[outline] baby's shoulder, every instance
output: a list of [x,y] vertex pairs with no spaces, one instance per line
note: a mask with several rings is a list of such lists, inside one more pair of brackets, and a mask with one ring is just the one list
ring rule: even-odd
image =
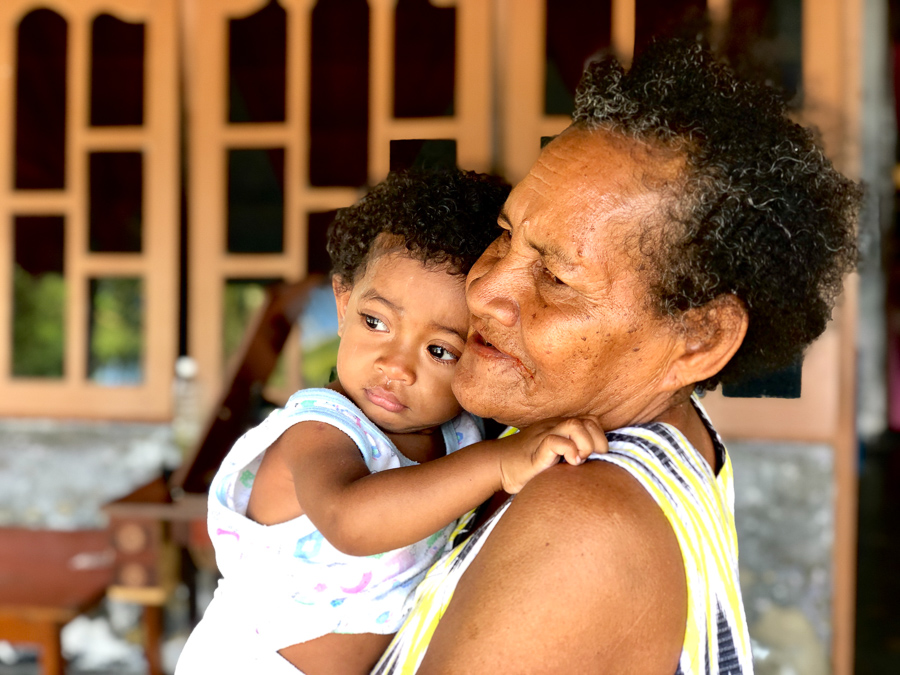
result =
[[312,418],[322,415],[328,417],[333,416],[350,420],[359,427],[364,423],[371,423],[362,411],[348,398],[339,392],[325,388],[310,388],[298,390],[290,397],[283,408],[275,411],[274,416],[308,416]]
[[463,411],[447,423],[455,434],[456,438],[457,450],[485,439],[485,429],[484,420],[465,411]]

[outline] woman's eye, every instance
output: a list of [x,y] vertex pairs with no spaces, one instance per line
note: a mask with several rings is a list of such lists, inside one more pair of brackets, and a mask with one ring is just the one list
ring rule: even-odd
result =
[[427,349],[432,356],[437,360],[445,362],[455,362],[460,357],[447,349],[438,345],[430,345]]
[[376,331],[386,331],[387,328],[384,322],[377,318],[371,315],[363,314],[364,321],[369,329]]
[[557,277],[548,269],[544,267],[544,272],[545,276],[549,282],[558,285],[565,285],[565,283]]

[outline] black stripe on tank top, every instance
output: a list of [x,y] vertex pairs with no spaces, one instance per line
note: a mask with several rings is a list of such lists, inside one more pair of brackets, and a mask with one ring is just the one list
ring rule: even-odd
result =
[[720,602],[717,602],[718,659],[719,671],[720,675],[741,675],[743,674],[734,640],[733,632],[728,622]]
[[600,457],[597,461],[605,461],[603,457],[621,459],[631,464],[637,464],[640,468],[641,477],[652,482],[654,486],[664,494],[667,500],[674,503],[678,501],[670,488],[670,485],[663,480],[663,473],[648,469],[646,465],[642,463],[643,457],[637,458],[629,454],[617,451],[613,444],[618,442],[631,446],[638,446],[639,451],[643,446],[642,456],[648,453],[646,447],[638,443],[639,439],[627,434],[611,433],[606,435],[610,445],[609,453]]
[[702,458],[697,450],[691,445],[690,448],[695,453],[692,458],[685,444],[679,441],[672,432],[670,425],[660,424],[653,424],[652,426],[654,431],[668,442],[675,453],[682,457],[687,465],[698,480],[704,482],[709,479],[701,470],[697,460]]
[[[646,453],[651,455],[657,459],[667,471],[667,473],[677,480],[688,493],[693,494],[694,492],[688,484],[674,464],[666,448],[641,437],[624,433],[618,433],[607,434],[608,441],[623,441],[639,447]],[[653,428],[661,425],[653,424],[643,428],[658,435],[657,430]]]
[[498,518],[501,511],[504,511],[508,503],[512,498],[511,496],[494,514],[477,529],[473,532],[464,545],[460,552],[451,562],[449,570],[454,570],[465,561],[471,550],[485,534],[494,520]]

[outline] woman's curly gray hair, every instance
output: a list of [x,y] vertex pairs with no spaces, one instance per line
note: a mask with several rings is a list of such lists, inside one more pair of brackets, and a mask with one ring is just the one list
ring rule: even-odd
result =
[[791,363],[824,331],[845,274],[853,269],[857,254],[855,224],[862,192],[857,185],[834,169],[814,140],[811,132],[786,118],[784,103],[771,88],[738,79],[729,68],[696,42],[674,40],[654,43],[639,56],[626,74],[615,59],[604,58],[589,64],[577,89],[574,124],[585,129],[600,129],[677,152],[686,158],[686,167],[675,192],[666,201],[668,211],[661,232],[646,228],[645,239],[652,239],[651,292],[660,312],[673,316],[704,305],[723,294],[733,294],[745,304],[749,317],[748,332],[740,349],[720,373],[696,386],[707,389],[777,370]]

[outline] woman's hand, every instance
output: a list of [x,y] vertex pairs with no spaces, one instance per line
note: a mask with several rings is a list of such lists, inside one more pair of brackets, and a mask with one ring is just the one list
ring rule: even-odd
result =
[[604,432],[593,418],[568,418],[560,420],[548,420],[538,423],[507,437],[499,439],[501,484],[504,491],[510,494],[517,494],[530,479],[564,459],[569,465],[580,465],[593,453],[602,453],[608,451],[608,445]]

